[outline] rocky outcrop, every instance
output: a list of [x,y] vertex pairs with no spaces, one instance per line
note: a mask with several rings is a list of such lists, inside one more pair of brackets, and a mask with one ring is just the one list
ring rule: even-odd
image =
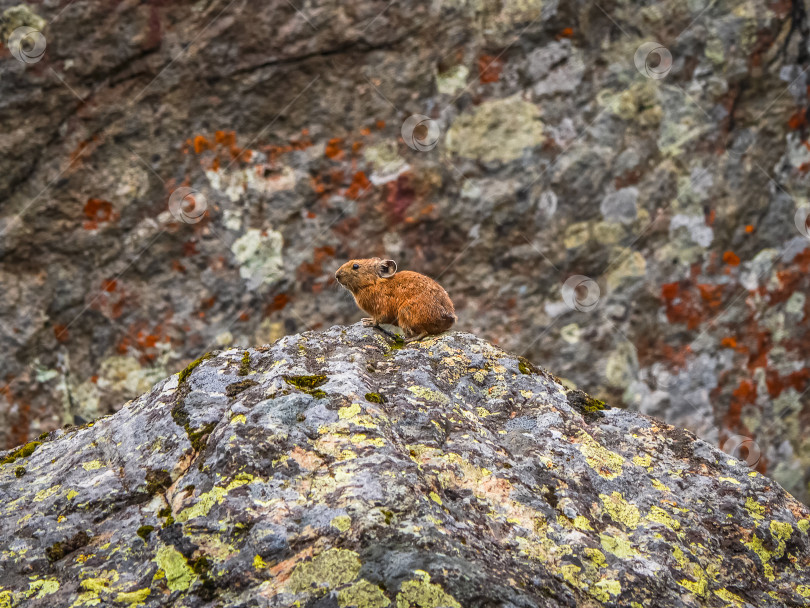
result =
[[0,456],[0,572],[0,606],[49,606],[330,606],[366,608],[583,607],[805,606],[810,602],[810,512],[774,482],[687,432],[638,414],[610,408],[521,359],[467,333],[451,333],[403,347],[359,325],[285,337],[269,346],[207,354],[112,415],[83,427],[57,431]]
[[[810,501],[810,351],[810,253],[808,246],[807,19],[803,0],[612,0],[447,0],[432,2],[373,0],[269,0],[256,9],[240,2],[136,2],[0,0],[0,352],[0,448],[11,447],[67,423],[81,424],[108,413],[211,348],[267,343],[287,334],[358,320],[354,303],[331,292],[334,269],[347,258],[387,255],[404,267],[438,277],[456,302],[460,327],[539,361],[593,395],[688,428],[716,446],[749,446],[746,461]],[[40,29],[48,46],[25,61],[16,59],[6,37],[22,26]],[[189,187],[206,214],[183,218],[169,211],[171,195]],[[566,298],[562,286],[577,275],[599,294],[594,307]]]

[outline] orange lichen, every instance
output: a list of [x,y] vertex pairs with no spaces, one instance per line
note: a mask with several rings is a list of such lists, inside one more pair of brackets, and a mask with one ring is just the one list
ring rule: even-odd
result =
[[806,109],[801,109],[793,114],[788,121],[788,125],[790,129],[795,130],[801,129],[807,125]]
[[360,171],[355,173],[349,186],[345,192],[345,196],[351,199],[357,199],[360,195],[364,193],[371,187],[371,183],[363,172]]
[[197,135],[193,140],[193,145],[195,153],[199,155],[204,151],[210,149],[210,143],[205,137],[201,135]]
[[723,255],[723,261],[728,264],[732,266],[736,266],[740,264],[740,258],[736,254],[731,251],[726,251]]
[[479,79],[481,83],[491,83],[499,81],[503,67],[503,63],[499,58],[488,55],[482,55],[478,58],[478,62]]
[[745,232],[750,234],[754,232],[754,226],[750,224],[745,226]]
[[137,322],[129,327],[126,334],[120,338],[116,347],[118,352],[122,354],[137,354],[141,364],[149,364],[155,360],[161,351],[159,343],[170,343],[171,341],[167,333],[165,325],[160,323],[151,328],[146,322]]
[[343,138],[331,138],[327,143],[324,150],[324,154],[329,158],[335,160],[342,158],[343,154],[342,143],[343,145]]
[[105,291],[110,293],[115,291],[117,286],[117,281],[114,279],[111,279],[102,281],[101,288]]
[[69,335],[67,326],[60,324],[55,324],[53,327],[54,335],[57,341],[61,343],[65,343],[69,340]]
[[336,249],[332,246],[328,246],[318,247],[313,250],[313,262],[305,262],[300,265],[298,271],[300,278],[313,277],[317,277],[323,275],[323,266],[324,262],[334,260]]
[[266,313],[269,314],[273,312],[279,311],[284,309],[290,301],[289,296],[285,293],[281,293],[283,294],[278,294],[273,298],[272,302],[267,305],[266,309]]
[[89,198],[84,207],[84,214],[88,221],[85,222],[85,229],[96,229],[99,222],[109,222],[115,219],[112,203],[105,200],[94,198]]
[[556,35],[557,40],[560,40],[564,38],[572,38],[574,33],[573,28],[569,27],[567,27],[562,30]]

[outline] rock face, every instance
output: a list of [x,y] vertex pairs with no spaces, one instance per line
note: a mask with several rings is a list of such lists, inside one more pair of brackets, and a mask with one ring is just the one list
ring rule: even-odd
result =
[[[749,447],[745,460],[810,502],[810,335],[810,255],[805,205],[808,199],[808,26],[803,0],[613,0],[447,0],[432,2],[373,0],[268,0],[258,9],[227,0],[188,2],[74,0],[70,2],[0,0],[0,352],[0,448],[11,447],[67,423],[80,424],[106,414],[211,348],[267,343],[284,335],[358,320],[353,303],[332,293],[332,271],[347,258],[386,254],[405,268],[438,277],[455,300],[462,328],[539,361],[593,395],[688,428],[716,446]],[[41,30],[48,46],[38,61],[18,62],[7,37],[22,26]],[[598,306],[565,300],[561,288],[575,274],[593,281]],[[206,215],[170,213],[170,197],[188,187]]]
[[0,606],[19,606],[330,606],[366,608],[577,607],[807,606],[810,601],[810,512],[777,484],[691,434],[639,414],[611,408],[579,391],[564,388],[554,376],[467,333],[450,333],[403,348],[357,324],[285,337],[269,347],[227,350],[201,358],[115,413],[83,428],[58,431],[0,457]]

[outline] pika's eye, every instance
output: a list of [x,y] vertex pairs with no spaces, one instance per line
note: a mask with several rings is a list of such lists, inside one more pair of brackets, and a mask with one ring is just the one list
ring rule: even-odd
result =
[[359,269],[359,264],[355,264],[357,263],[353,264],[352,268],[355,270]]

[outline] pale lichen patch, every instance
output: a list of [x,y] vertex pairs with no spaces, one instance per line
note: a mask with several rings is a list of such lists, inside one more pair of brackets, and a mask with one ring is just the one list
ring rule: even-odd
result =
[[450,595],[446,593],[440,585],[431,582],[431,576],[425,571],[418,570],[414,572],[420,577],[403,583],[396,599],[396,608],[410,608],[414,606],[421,608],[438,608],[442,607],[461,608],[460,604]]

